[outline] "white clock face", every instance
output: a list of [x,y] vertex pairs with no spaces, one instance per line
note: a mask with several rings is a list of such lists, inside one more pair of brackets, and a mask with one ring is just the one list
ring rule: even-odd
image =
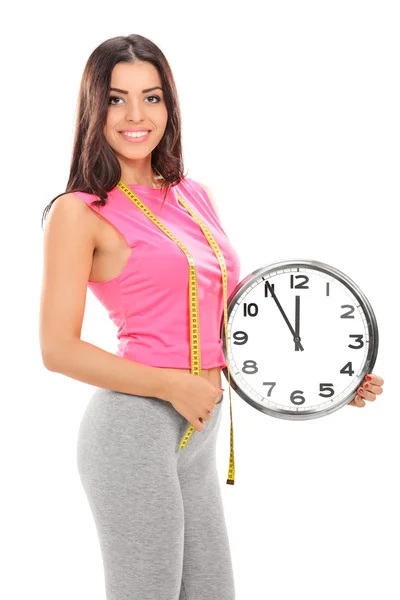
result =
[[302,414],[310,412],[331,412],[344,402],[359,384],[369,355],[369,331],[364,308],[349,287],[331,274],[312,268],[292,266],[275,270],[265,270],[253,279],[250,285],[244,285],[230,312],[228,322],[229,337],[228,358],[231,375],[235,383],[254,404],[266,412]]

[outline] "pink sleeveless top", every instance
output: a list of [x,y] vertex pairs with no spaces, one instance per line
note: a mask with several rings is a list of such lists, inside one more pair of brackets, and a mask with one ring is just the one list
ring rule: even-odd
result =
[[[88,282],[88,287],[108,312],[109,316],[117,327],[118,348],[117,355],[148,366],[190,369],[189,264],[185,253],[117,187],[116,187],[108,193],[108,200],[105,206],[92,206],[91,202],[100,198],[92,194],[81,192],[73,192],[115,227],[122,235],[131,249],[131,253],[122,272],[114,278],[103,282]],[[171,189],[161,209],[164,190],[138,185],[127,185],[187,249],[195,261],[198,287],[201,364],[202,369],[227,366],[224,358],[220,328],[223,315],[223,300],[222,277],[219,262],[198,224],[177,199],[176,192],[180,194],[210,231],[223,253],[227,269],[227,300],[237,284],[240,276],[240,259],[223,229],[220,221],[204,188],[192,179],[185,176],[179,184]]]

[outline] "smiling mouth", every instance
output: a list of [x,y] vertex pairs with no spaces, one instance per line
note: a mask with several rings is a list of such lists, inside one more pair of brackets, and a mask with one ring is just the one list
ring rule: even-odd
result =
[[[137,137],[137,134],[139,134],[139,138],[142,135],[147,135],[152,130],[144,130],[142,131],[133,132],[125,131],[120,131],[119,133],[123,135],[127,135],[129,137]],[[136,135],[131,135],[134,134]]]

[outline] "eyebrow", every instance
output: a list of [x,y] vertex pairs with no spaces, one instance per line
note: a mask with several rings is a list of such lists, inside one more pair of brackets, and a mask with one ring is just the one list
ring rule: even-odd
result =
[[[156,89],[159,89],[163,91],[163,88],[159,86],[154,86],[156,87],[149,88],[142,90],[142,93],[146,93]],[[120,93],[127,94],[128,96],[128,91],[117,88],[110,87],[110,91],[116,91]]]

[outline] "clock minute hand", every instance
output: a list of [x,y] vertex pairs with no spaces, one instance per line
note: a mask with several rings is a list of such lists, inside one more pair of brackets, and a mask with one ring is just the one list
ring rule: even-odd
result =
[[296,296],[295,299],[295,335],[294,339],[295,345],[295,350],[297,351],[301,346],[301,351],[303,348],[300,343],[301,340],[300,335],[300,296]]
[[[269,282],[267,280],[266,285],[270,292],[273,298],[281,313],[293,336],[293,338],[297,338],[296,333],[293,328],[287,317],[274,292]],[[301,345],[300,341],[298,341],[298,345],[303,352],[304,349],[302,345]]]

